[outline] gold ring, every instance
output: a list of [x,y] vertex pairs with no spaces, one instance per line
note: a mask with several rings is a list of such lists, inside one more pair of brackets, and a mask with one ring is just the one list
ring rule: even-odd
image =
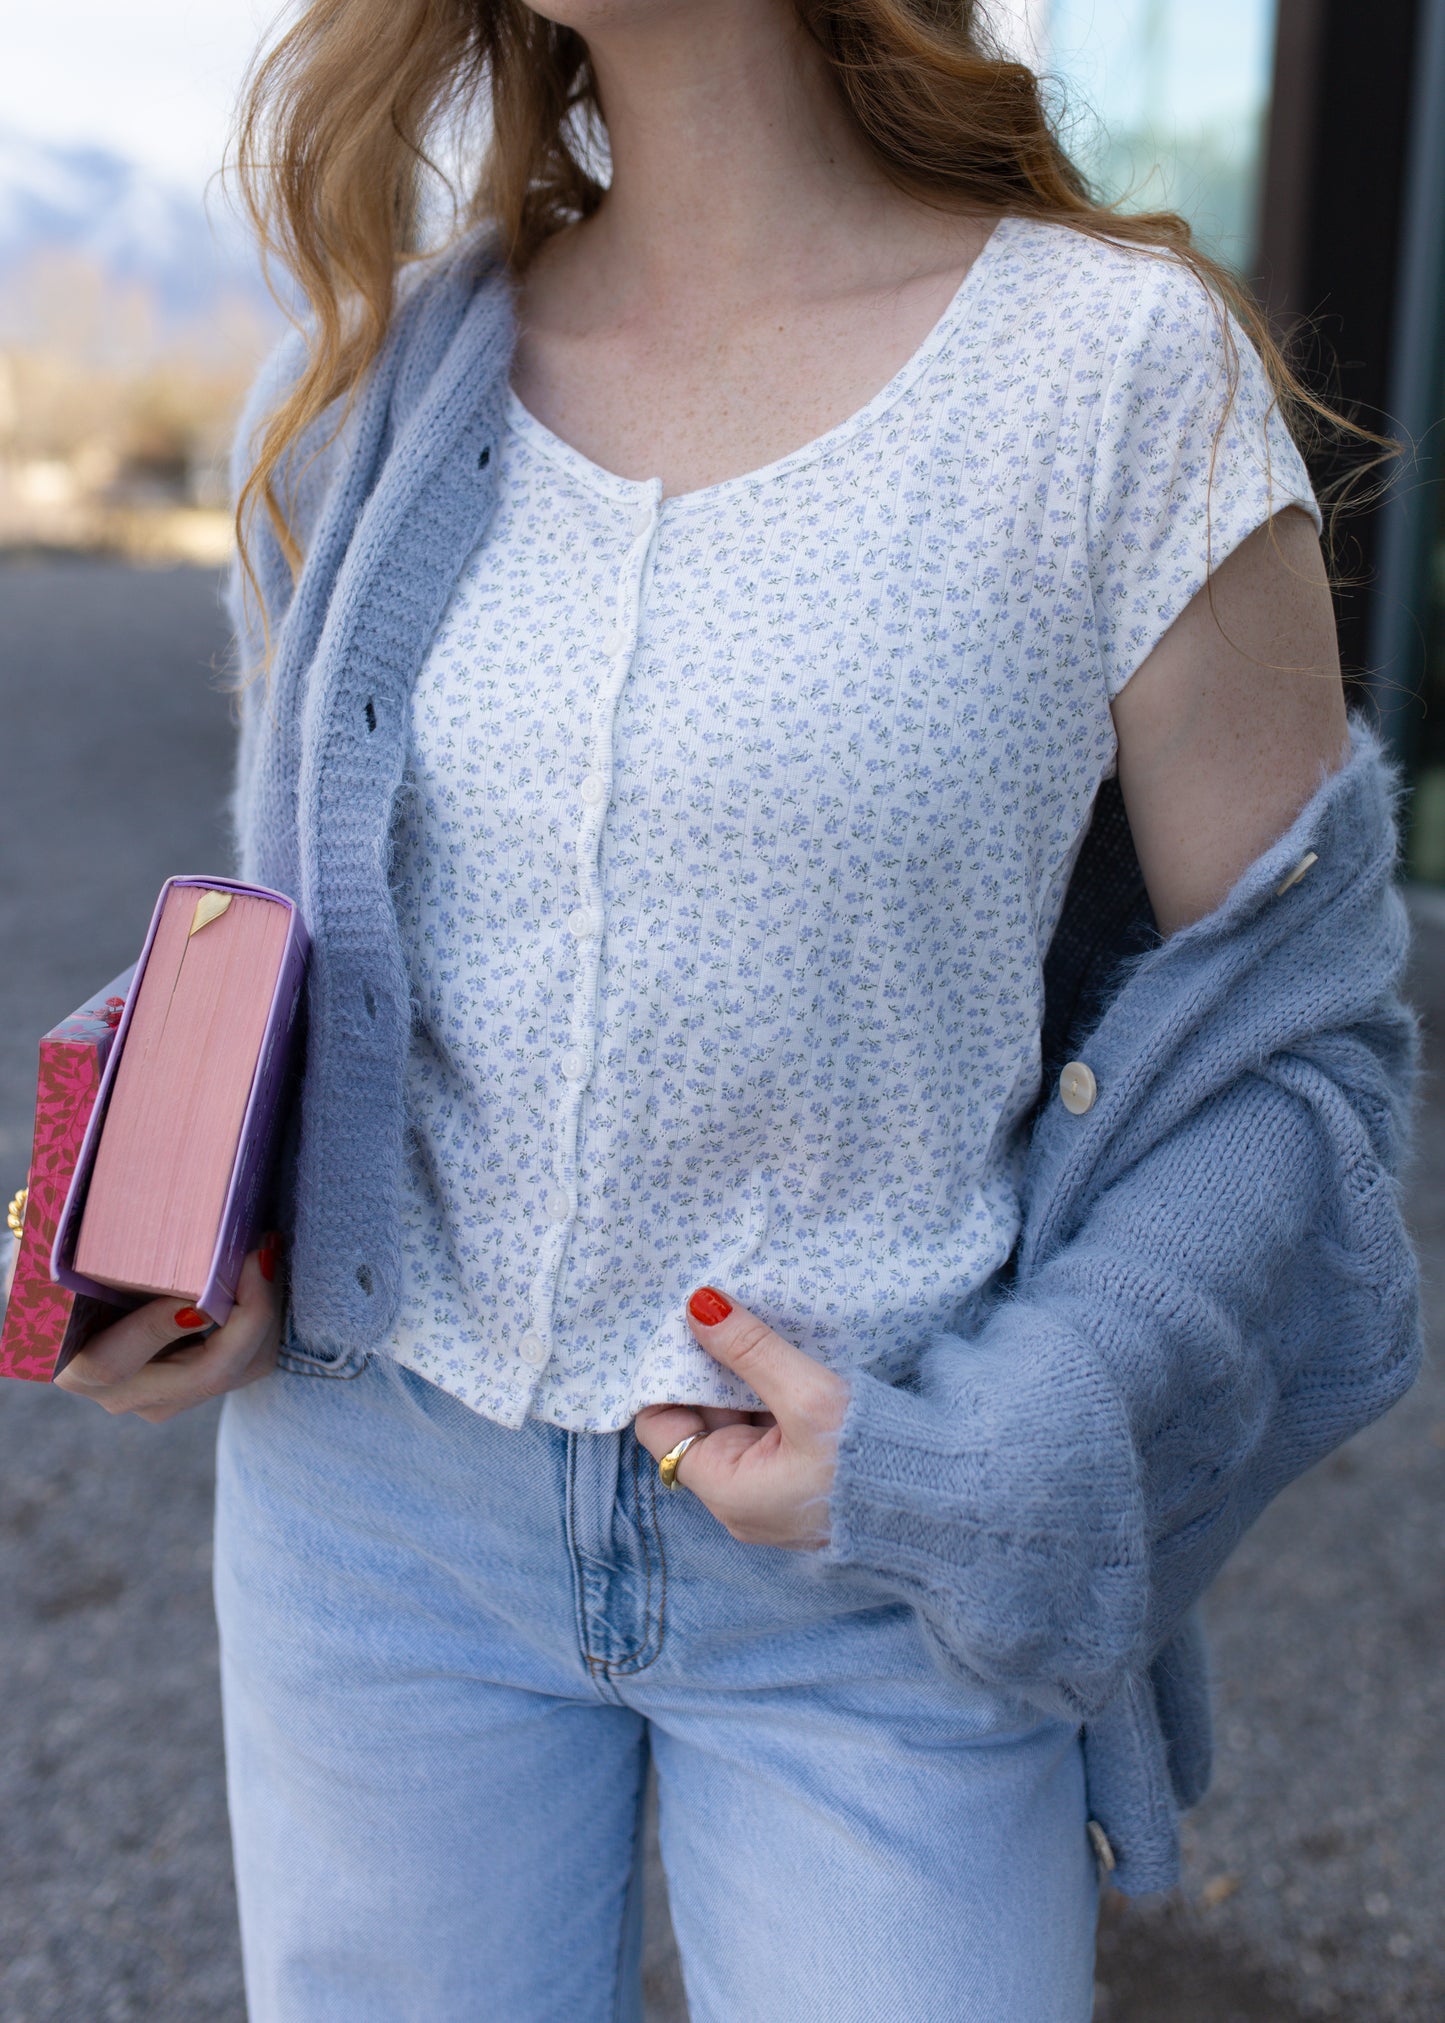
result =
[[658,1461],[658,1470],[664,1487],[670,1490],[677,1486],[677,1470],[683,1456],[695,1442],[706,1436],[707,1429],[686,1436]]

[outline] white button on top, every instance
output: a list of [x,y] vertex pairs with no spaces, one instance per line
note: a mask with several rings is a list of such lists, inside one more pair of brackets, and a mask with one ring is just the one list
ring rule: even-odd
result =
[[545,1198],[544,1205],[547,1218],[554,1222],[563,1222],[570,1216],[572,1205],[571,1196],[563,1189],[559,1187],[549,1190]]
[[560,1064],[562,1072],[569,1080],[580,1080],[586,1075],[588,1063],[586,1053],[580,1049],[570,1049],[562,1055]]
[[597,773],[589,773],[580,782],[579,791],[584,802],[594,806],[602,802],[606,794],[606,784],[603,776]]
[[653,503],[649,500],[639,503],[637,508],[634,522],[636,531],[639,536],[651,530],[654,514]]
[[579,939],[587,938],[599,934],[601,927],[600,916],[590,908],[580,905],[568,915],[566,924],[570,933]]
[[517,1351],[522,1360],[534,1366],[543,1364],[548,1358],[547,1344],[541,1335],[534,1331],[529,1331],[522,1336],[517,1346]]
[[1092,1070],[1083,1061],[1073,1061],[1066,1064],[1060,1074],[1059,1095],[1067,1111],[1074,1115],[1085,1115],[1092,1107],[1097,1097],[1097,1082]]

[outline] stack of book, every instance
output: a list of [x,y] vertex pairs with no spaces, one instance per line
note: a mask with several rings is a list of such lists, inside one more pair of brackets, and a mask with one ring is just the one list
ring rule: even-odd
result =
[[17,1244],[0,1343],[0,1375],[49,1382],[100,1328],[151,1296],[177,1298],[222,1325],[233,1306],[241,1263],[275,1213],[270,1194],[279,1127],[291,1082],[309,941],[294,902],[275,892],[229,880],[177,876],[163,887],[137,964],[42,1037],[32,1161],[26,1186],[10,1204],[9,1222]]

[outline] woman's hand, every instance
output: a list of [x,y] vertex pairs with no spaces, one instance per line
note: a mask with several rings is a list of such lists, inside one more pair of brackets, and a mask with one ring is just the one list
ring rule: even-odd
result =
[[196,1309],[178,1305],[173,1297],[151,1301],[98,1333],[55,1379],[56,1386],[94,1400],[110,1413],[132,1413],[154,1424],[267,1375],[276,1365],[281,1304],[275,1274],[280,1240],[272,1236],[243,1262],[235,1305],[225,1323],[203,1339],[175,1346],[197,1331]]
[[837,1438],[851,1390],[846,1380],[769,1329],[764,1323],[711,1287],[702,1287],[687,1302],[692,1333],[705,1350],[743,1379],[769,1409],[753,1414],[663,1403],[644,1408],[635,1419],[636,1438],[658,1460],[690,1434],[706,1432],[708,1437],[689,1448],[679,1467],[676,1482],[698,1496],[733,1536],[743,1542],[806,1550],[822,1547],[828,1536],[827,1502],[835,1470]]

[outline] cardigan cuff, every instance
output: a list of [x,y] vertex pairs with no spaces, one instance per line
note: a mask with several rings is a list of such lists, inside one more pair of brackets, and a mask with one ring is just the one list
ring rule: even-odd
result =
[[940,1337],[926,1354],[919,1390],[902,1389],[857,1372],[840,1435],[824,1563],[867,1572],[914,1606],[949,1658],[971,1674],[1063,1718],[1081,1721],[1106,1703],[1137,1656],[1146,1609],[1148,1560],[1134,1450],[1121,1404],[1105,1373],[1074,1330],[1043,1311],[1002,1310],[975,1341]]

